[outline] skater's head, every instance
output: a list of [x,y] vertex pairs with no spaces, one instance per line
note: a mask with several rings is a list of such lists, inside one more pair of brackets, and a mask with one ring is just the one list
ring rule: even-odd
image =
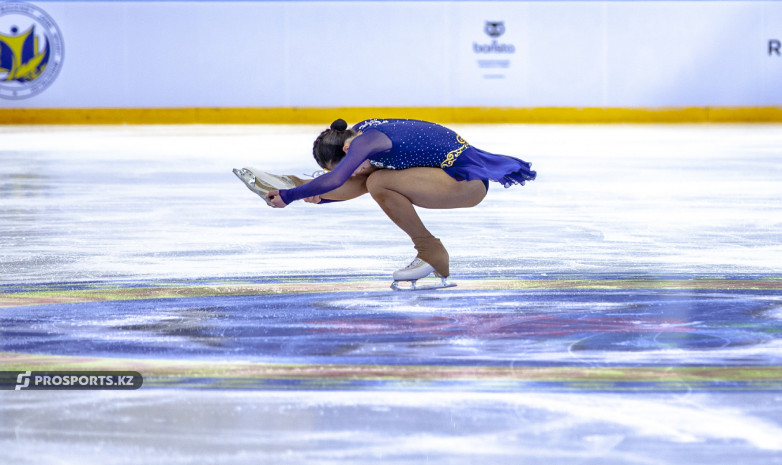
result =
[[347,140],[355,136],[355,132],[349,129],[347,123],[342,119],[338,119],[331,124],[330,128],[322,132],[315,141],[313,147],[313,154],[315,159],[320,167],[329,170],[334,168],[342,159],[346,155],[345,144]]

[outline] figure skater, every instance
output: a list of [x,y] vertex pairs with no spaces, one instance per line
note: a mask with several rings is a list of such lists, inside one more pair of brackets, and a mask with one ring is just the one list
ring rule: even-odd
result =
[[[393,288],[398,290],[397,281],[410,281],[416,290],[415,281],[433,273],[443,280],[440,285],[427,288],[451,286],[445,279],[450,276],[448,252],[439,239],[433,236],[420,219],[414,206],[432,209],[466,208],[478,205],[488,193],[488,181],[498,182],[507,187],[535,179],[537,172],[530,170],[530,163],[508,156],[489,153],[474,147],[453,131],[435,123],[406,119],[372,119],[361,122],[349,129],[345,121],[339,118],[317,137],[313,146],[313,155],[319,166],[328,172],[308,182],[294,177],[287,177],[288,182],[275,184],[292,188],[271,190],[264,194],[267,203],[276,208],[282,208],[297,200],[319,203],[348,200],[369,192],[389,218],[410,237],[417,252],[416,258],[406,267],[393,273]],[[253,190],[249,181],[255,173],[233,171]]]

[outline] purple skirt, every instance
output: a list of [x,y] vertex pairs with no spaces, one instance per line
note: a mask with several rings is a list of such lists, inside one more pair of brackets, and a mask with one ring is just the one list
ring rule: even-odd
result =
[[498,182],[507,188],[515,184],[524,185],[526,181],[536,180],[536,172],[530,169],[531,164],[520,159],[504,155],[490,153],[471,146],[468,146],[456,159],[453,166],[443,168],[444,171],[458,181],[487,180]]

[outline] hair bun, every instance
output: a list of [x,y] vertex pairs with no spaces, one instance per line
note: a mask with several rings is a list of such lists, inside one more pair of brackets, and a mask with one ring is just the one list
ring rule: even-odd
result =
[[332,130],[336,130],[343,131],[347,129],[348,125],[346,121],[342,119],[337,119],[332,123],[330,127]]

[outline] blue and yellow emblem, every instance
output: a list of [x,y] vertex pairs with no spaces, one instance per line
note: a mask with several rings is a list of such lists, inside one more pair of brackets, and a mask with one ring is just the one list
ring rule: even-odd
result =
[[28,3],[16,2],[3,2],[0,6],[0,97],[8,99],[23,99],[39,94],[52,83],[58,74],[62,65],[64,50],[62,36],[58,27],[51,17],[41,9]]

